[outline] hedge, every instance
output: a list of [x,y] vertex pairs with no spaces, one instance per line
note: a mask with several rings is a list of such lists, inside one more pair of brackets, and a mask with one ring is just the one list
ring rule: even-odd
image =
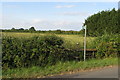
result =
[[30,38],[23,38],[7,37],[3,37],[2,42],[2,63],[3,69],[19,68],[24,67],[39,66],[43,67],[47,65],[53,65],[57,63],[55,62],[61,61],[74,60],[76,59],[72,56],[81,56],[81,61],[83,56],[80,52],[65,49],[62,45],[64,42],[62,38],[60,37],[58,37],[54,35],[49,35],[51,36],[43,36],[39,37],[37,36]]

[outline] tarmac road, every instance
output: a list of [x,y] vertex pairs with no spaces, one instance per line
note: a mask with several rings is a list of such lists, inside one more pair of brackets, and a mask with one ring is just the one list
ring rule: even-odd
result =
[[69,74],[59,75],[48,77],[51,78],[118,78],[118,66],[110,66],[112,67],[107,67],[99,69],[94,69],[90,71],[90,70],[82,72],[78,72],[73,74]]

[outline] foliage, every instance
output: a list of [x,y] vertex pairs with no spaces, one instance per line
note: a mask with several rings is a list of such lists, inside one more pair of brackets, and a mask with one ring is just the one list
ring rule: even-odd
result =
[[66,49],[61,45],[64,43],[62,38],[58,37],[54,35],[49,35],[51,36],[44,36],[38,37],[40,36],[36,36],[29,38],[20,38],[10,37],[6,36],[8,37],[3,37],[2,44],[2,50],[3,48],[2,55],[2,63],[3,69],[7,69],[16,68],[24,67],[39,66],[43,67],[47,65],[53,65],[57,63],[55,62],[61,61],[74,60],[76,59],[72,56],[81,56],[81,59],[83,55],[77,53],[81,53],[80,52],[69,50],[70,49]]
[[[64,43],[63,44],[64,47],[67,48],[74,50],[78,50],[83,49],[84,46],[83,45],[84,38],[83,35],[79,34],[81,35],[66,34],[59,34],[45,33],[28,33],[14,32],[2,32],[3,37],[4,36],[8,36],[9,38],[9,36],[19,38],[23,37],[21,38],[29,38],[35,36],[44,36],[51,35],[55,35],[59,37],[63,38]],[[91,42],[97,37],[87,37],[87,48],[91,48],[92,44],[91,46]]]
[[118,35],[110,35],[106,34],[106,35],[101,36],[95,39],[94,42],[94,46],[96,47],[97,51],[96,57],[99,58],[109,57],[113,56],[117,56],[119,49],[118,50],[118,45],[120,45],[119,41],[118,43],[118,37],[119,39]]
[[120,27],[118,22],[120,21],[119,19],[119,15],[117,14],[120,14],[120,13],[117,9],[117,11],[114,9],[110,10],[112,11],[107,10],[109,11],[102,11],[87,18],[87,21],[86,19],[84,25],[88,26],[87,27],[87,35],[92,36],[101,36],[105,33],[112,34],[119,34],[120,32],[120,28],[118,27]]
[[43,38],[46,43],[46,44],[54,46],[56,45],[60,46],[64,43],[61,37],[60,36],[58,40],[58,37],[54,36],[56,35],[51,35],[49,36],[44,36],[44,38]]
[[83,30],[78,31],[74,31],[70,30],[71,31],[58,30],[52,30],[46,31],[40,30],[36,30],[34,29],[36,28],[32,27],[28,29],[19,28],[21,29],[16,29],[14,28],[6,30],[3,29],[2,32],[26,32],[30,33],[28,32],[35,33],[48,33],[61,34],[75,34],[73,35],[79,34],[83,34]]
[[62,74],[60,73],[64,74],[64,72],[73,72],[85,70],[88,69],[86,70],[91,69],[93,69],[97,67],[98,69],[98,67],[102,67],[114,65],[118,65],[118,58],[107,58],[103,59],[95,59],[84,61],[79,61],[81,62],[77,61],[71,61],[61,62],[61,61],[56,64],[51,66],[41,67],[37,66],[33,66],[29,68],[22,68],[12,69],[6,70],[8,71],[3,70],[2,78],[4,79],[5,78],[40,78],[51,75]]
[[33,27],[29,28],[29,30],[30,32],[35,31],[36,31],[34,27]]
[[[46,34],[32,33],[10,33],[5,33],[7,34],[3,35],[2,44],[3,54],[2,56],[3,60],[3,64],[2,64],[4,69],[15,68],[24,67],[39,66],[43,67],[49,65],[55,65],[57,62],[62,61],[74,61],[72,60],[78,61],[82,61],[83,59],[83,52],[78,51],[81,49],[82,49],[83,44],[82,43],[84,38],[82,36],[74,35],[58,35]],[[94,54],[96,54],[96,58],[101,58],[113,56],[117,56],[115,55],[110,55],[118,53],[116,49],[120,49],[117,47],[119,46],[118,37],[119,39],[118,35],[109,35],[107,34],[100,37],[87,37],[87,45],[91,48],[95,49],[96,48],[98,52]],[[79,44],[76,44],[77,43]]]

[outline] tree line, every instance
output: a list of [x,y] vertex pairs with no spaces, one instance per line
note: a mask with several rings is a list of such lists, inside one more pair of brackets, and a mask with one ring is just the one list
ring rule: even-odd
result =
[[16,29],[14,28],[6,30],[2,30],[2,32],[25,32],[38,33],[49,33],[62,34],[82,34],[83,32],[83,30],[77,31],[69,30],[71,31],[66,31],[58,29],[56,30],[47,30],[49,31],[43,30],[36,30],[35,27],[30,27],[29,29],[19,28],[21,29]]
[[86,25],[87,29],[87,35],[90,36],[100,36],[107,33],[108,34],[119,34],[120,32],[120,26],[118,22],[120,21],[119,14],[120,16],[120,10],[115,10],[115,8],[111,9],[113,10],[109,10],[98,12],[98,13],[88,17],[85,21],[84,26]]
[[[120,9],[116,10],[115,9],[114,7],[112,10],[107,10],[99,12],[96,14],[90,16],[86,19],[84,24],[83,25],[83,26],[87,26],[87,35],[90,36],[101,36],[105,34],[120,34],[120,28],[119,28],[120,26],[119,21],[120,23],[120,19],[119,17],[120,13]],[[4,32],[28,32],[43,33],[49,33],[64,34],[84,34],[84,29],[83,29],[79,31],[75,31],[71,30],[69,31],[59,30],[61,29],[55,30],[44,31],[46,30],[42,31],[44,30],[36,30],[34,29],[36,28],[32,27],[28,29],[22,29],[24,28],[17,29],[13,28],[9,30],[1,30]]]

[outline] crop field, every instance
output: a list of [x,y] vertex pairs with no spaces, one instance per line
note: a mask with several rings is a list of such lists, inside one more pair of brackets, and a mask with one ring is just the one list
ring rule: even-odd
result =
[[[7,36],[11,37],[24,38],[28,38],[36,36],[40,36],[51,35],[55,35],[60,37],[63,38],[64,42],[63,46],[70,49],[83,49],[84,39],[84,35],[73,35],[63,34],[59,34],[45,33],[25,33],[11,32],[3,32],[2,34],[3,38],[4,36],[9,37]],[[87,48],[91,49],[92,47],[93,49],[92,44],[93,46],[92,41],[97,37],[87,37],[86,40],[87,38],[86,42],[87,40]]]

